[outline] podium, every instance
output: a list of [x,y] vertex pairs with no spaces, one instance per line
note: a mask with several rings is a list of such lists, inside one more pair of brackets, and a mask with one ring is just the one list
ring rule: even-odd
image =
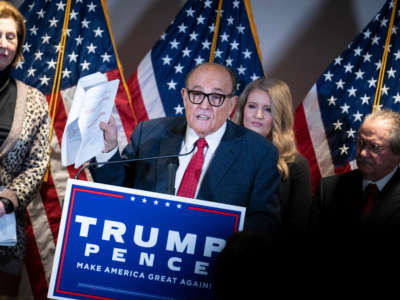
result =
[[228,237],[232,234],[243,229],[245,208],[218,203],[96,183],[69,179],[66,191],[48,295],[52,299],[213,299],[213,291],[211,278],[216,256],[223,248]]

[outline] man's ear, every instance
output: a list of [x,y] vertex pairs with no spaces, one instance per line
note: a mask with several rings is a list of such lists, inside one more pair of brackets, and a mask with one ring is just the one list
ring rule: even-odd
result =
[[182,88],[181,90],[182,100],[183,101],[185,97],[186,93],[186,88]]
[[230,99],[230,100],[232,104],[231,110],[229,115],[231,115],[232,116],[234,112],[238,102],[238,96],[235,96]]

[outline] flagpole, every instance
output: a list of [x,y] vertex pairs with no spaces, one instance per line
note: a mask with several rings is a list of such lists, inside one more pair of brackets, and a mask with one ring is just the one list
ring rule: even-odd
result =
[[219,28],[221,16],[221,12],[222,8],[223,0],[219,0],[218,7],[217,15],[216,18],[215,27],[214,31],[212,44],[210,54],[209,61],[210,63],[214,61],[214,55],[216,47],[217,40],[219,32]]
[[383,55],[381,61],[381,66],[377,87],[375,94],[374,103],[372,108],[372,112],[373,112],[377,111],[379,107],[382,90],[382,86],[386,67],[387,60],[387,56],[389,51],[389,46],[392,33],[393,24],[394,22],[397,3],[397,0],[393,0],[393,5],[391,15],[390,23],[388,29]]
[[[261,47],[260,49],[260,44],[258,36],[256,27],[253,16],[252,11],[250,0],[244,0],[244,2],[248,18],[250,26],[257,51],[260,63],[262,64],[263,61]],[[263,71],[264,77],[266,76],[263,68]]]
[[54,125],[55,119],[55,114],[57,106],[59,90],[60,89],[61,75],[64,57],[66,40],[67,39],[68,27],[70,12],[71,4],[71,0],[68,0],[67,3],[65,12],[64,17],[63,29],[62,30],[61,37],[59,45],[59,52],[57,62],[53,83],[52,91],[49,103],[49,113],[51,116],[51,122],[49,136],[49,142],[50,146],[49,153],[49,160],[48,164],[44,178],[44,182],[47,182],[49,174],[50,160],[52,153],[51,143],[52,139]]

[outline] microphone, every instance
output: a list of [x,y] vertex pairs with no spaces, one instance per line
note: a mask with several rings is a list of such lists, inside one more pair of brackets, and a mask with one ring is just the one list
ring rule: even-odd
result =
[[[130,159],[121,160],[113,161],[100,162],[94,161],[95,162],[90,162],[80,168],[74,178],[74,179],[78,179],[79,174],[85,169],[93,166],[94,167],[98,168],[97,167],[105,165],[120,164],[130,163],[133,162],[150,160],[165,159],[170,159],[172,160],[168,164],[169,184],[171,184],[171,177],[174,177],[173,178],[173,183],[175,180],[175,174],[172,176],[171,175],[174,169],[176,174],[176,172],[177,168],[179,164],[177,158],[181,156],[184,156],[189,155],[193,153],[197,145],[197,143],[198,142],[194,143],[193,147],[189,152],[181,154],[175,154],[159,156],[147,157],[141,157]],[[168,185],[168,189],[170,190],[170,188]],[[175,161],[174,161],[171,159],[175,159]],[[171,167],[169,166],[172,165]]]
[[176,172],[179,165],[179,161],[177,157],[172,157],[174,158],[170,158],[170,162],[168,164],[168,177],[167,194],[175,195],[175,182]]

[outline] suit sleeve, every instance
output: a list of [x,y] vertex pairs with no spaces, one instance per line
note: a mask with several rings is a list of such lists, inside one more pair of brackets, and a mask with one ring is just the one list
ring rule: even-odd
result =
[[290,183],[288,186],[290,189],[288,198],[284,208],[282,206],[282,223],[289,232],[305,232],[309,215],[311,205],[312,197],[311,177],[307,160],[300,156],[293,164],[290,169],[289,177]]
[[275,232],[279,231],[280,225],[280,205],[279,194],[280,176],[276,166],[277,166],[278,155],[276,150],[271,148],[262,158],[259,162],[259,167],[255,175],[253,187],[250,197],[244,229],[249,230],[265,231],[270,232]]

